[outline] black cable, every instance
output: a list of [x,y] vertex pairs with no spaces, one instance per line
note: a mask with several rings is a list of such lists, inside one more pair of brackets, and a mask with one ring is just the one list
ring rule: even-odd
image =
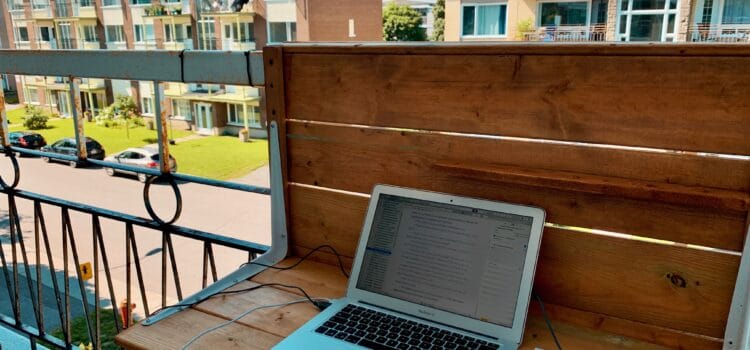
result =
[[340,254],[330,245],[321,245],[312,250],[306,254],[293,264],[289,266],[284,267],[280,267],[273,265],[269,265],[252,261],[241,264],[240,267],[249,264],[253,264],[270,268],[278,270],[288,270],[296,267],[310,256],[315,252],[323,248],[328,248],[336,255],[340,269],[343,275],[349,278],[350,276],[346,271]]
[[279,286],[281,287],[299,290],[310,303],[319,308],[321,311],[330,304],[329,302],[321,299],[317,300],[311,298],[305,290],[297,286],[278,283],[266,283],[264,284],[260,284],[252,287],[236,290],[218,292],[194,303],[179,303],[165,306],[158,309],[151,313],[148,317],[153,316],[166,309],[177,307],[191,307],[201,302],[220,295],[235,294],[253,291],[262,288],[272,286]]
[[543,303],[540,297],[536,294],[534,294],[534,296],[538,302],[540,306],[543,316],[546,322],[548,328],[551,334],[556,345],[558,350],[562,350],[562,348],[560,344],[553,328],[550,320],[547,314]]

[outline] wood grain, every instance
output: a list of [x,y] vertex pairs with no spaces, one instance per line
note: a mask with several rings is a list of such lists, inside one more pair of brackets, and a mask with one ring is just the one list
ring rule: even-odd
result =
[[[461,162],[494,166],[520,166],[544,169],[571,171],[577,166],[597,175],[614,176],[619,169],[634,168],[623,172],[623,176],[632,176],[638,179],[671,184],[680,179],[693,179],[692,174],[711,171],[713,166],[725,165],[740,172],[749,171],[748,162],[719,160],[713,158],[657,154],[628,151],[633,155],[617,155],[596,157],[587,153],[601,151],[588,149],[557,149],[550,145],[548,152],[536,143],[530,143],[528,151],[520,142],[506,142],[440,135],[289,122],[289,178],[292,182],[369,194],[375,184],[382,183],[539,206],[547,209],[548,221],[564,225],[599,229],[731,250],[740,251],[744,240],[744,212],[712,209],[663,203],[640,199],[630,199],[615,195],[602,195],[566,190],[464,178],[455,172],[437,167],[440,162]],[[317,223],[318,212],[298,213],[294,203],[311,199],[292,195],[290,199],[291,214],[309,226],[301,236],[339,234]],[[358,233],[361,228],[361,218],[348,224],[347,231]],[[733,177],[717,171],[714,175],[705,176],[701,181]],[[701,167],[701,160],[711,166]],[[669,160],[660,166],[659,159]],[[350,208],[336,207],[341,212]],[[348,255],[353,253],[353,249],[346,249]],[[644,159],[639,162],[637,157],[642,155]]]
[[[552,229],[546,229],[535,284],[539,294],[548,302],[576,309],[677,330],[715,337],[722,337],[739,261],[739,256],[666,245]],[[292,197],[312,198],[308,200],[293,202],[290,234],[295,244],[310,249],[322,244],[330,244],[342,250],[358,240],[359,230],[351,232],[351,223],[362,220],[360,214],[368,203],[364,197],[299,186],[290,186]],[[321,214],[314,227],[298,219],[295,213],[315,212]],[[671,275],[679,283],[680,279],[686,282],[684,289],[674,285]],[[342,210],[342,208],[360,208],[356,210]]]
[[750,99],[745,98],[750,94],[750,70],[736,67],[750,67],[750,57],[713,57],[535,55],[471,55],[471,48],[467,46],[465,55],[309,54],[288,54],[284,56],[288,117],[295,119],[419,129],[512,136],[734,154],[750,154],[750,140],[746,136],[750,130]]
[[[117,335],[115,342],[123,348],[135,350],[158,349],[180,349],[194,336],[203,331],[226,321],[226,319],[220,318],[192,309],[186,309],[151,326],[136,325]],[[268,349],[282,340],[280,337],[238,324],[232,324],[209,333],[195,342],[191,349]]]

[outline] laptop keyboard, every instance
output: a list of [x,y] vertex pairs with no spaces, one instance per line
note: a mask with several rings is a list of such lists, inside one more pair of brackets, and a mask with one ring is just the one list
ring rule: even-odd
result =
[[499,345],[487,342],[483,340],[445,330],[410,320],[354,305],[349,304],[314,331],[318,333],[348,342],[372,349],[454,349],[491,350],[498,349]]

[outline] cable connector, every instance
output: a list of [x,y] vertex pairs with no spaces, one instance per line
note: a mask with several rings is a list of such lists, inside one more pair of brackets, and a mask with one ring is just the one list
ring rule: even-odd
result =
[[317,299],[313,301],[313,304],[321,311],[325,310],[328,307],[332,304],[329,300],[321,299]]

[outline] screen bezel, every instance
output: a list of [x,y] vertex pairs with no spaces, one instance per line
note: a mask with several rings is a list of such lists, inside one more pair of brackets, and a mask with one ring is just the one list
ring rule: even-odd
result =
[[[545,214],[544,210],[540,208],[445,194],[397,187],[385,185],[376,185],[371,196],[360,238],[347,291],[347,297],[426,319],[499,339],[511,341],[520,344],[522,338],[530,300],[533,281],[542,236]],[[529,241],[512,325],[508,327],[463,316],[431,307],[419,305],[407,301],[357,288],[360,270],[378,202],[381,194],[386,194],[429,201],[526,216],[533,218]]]

